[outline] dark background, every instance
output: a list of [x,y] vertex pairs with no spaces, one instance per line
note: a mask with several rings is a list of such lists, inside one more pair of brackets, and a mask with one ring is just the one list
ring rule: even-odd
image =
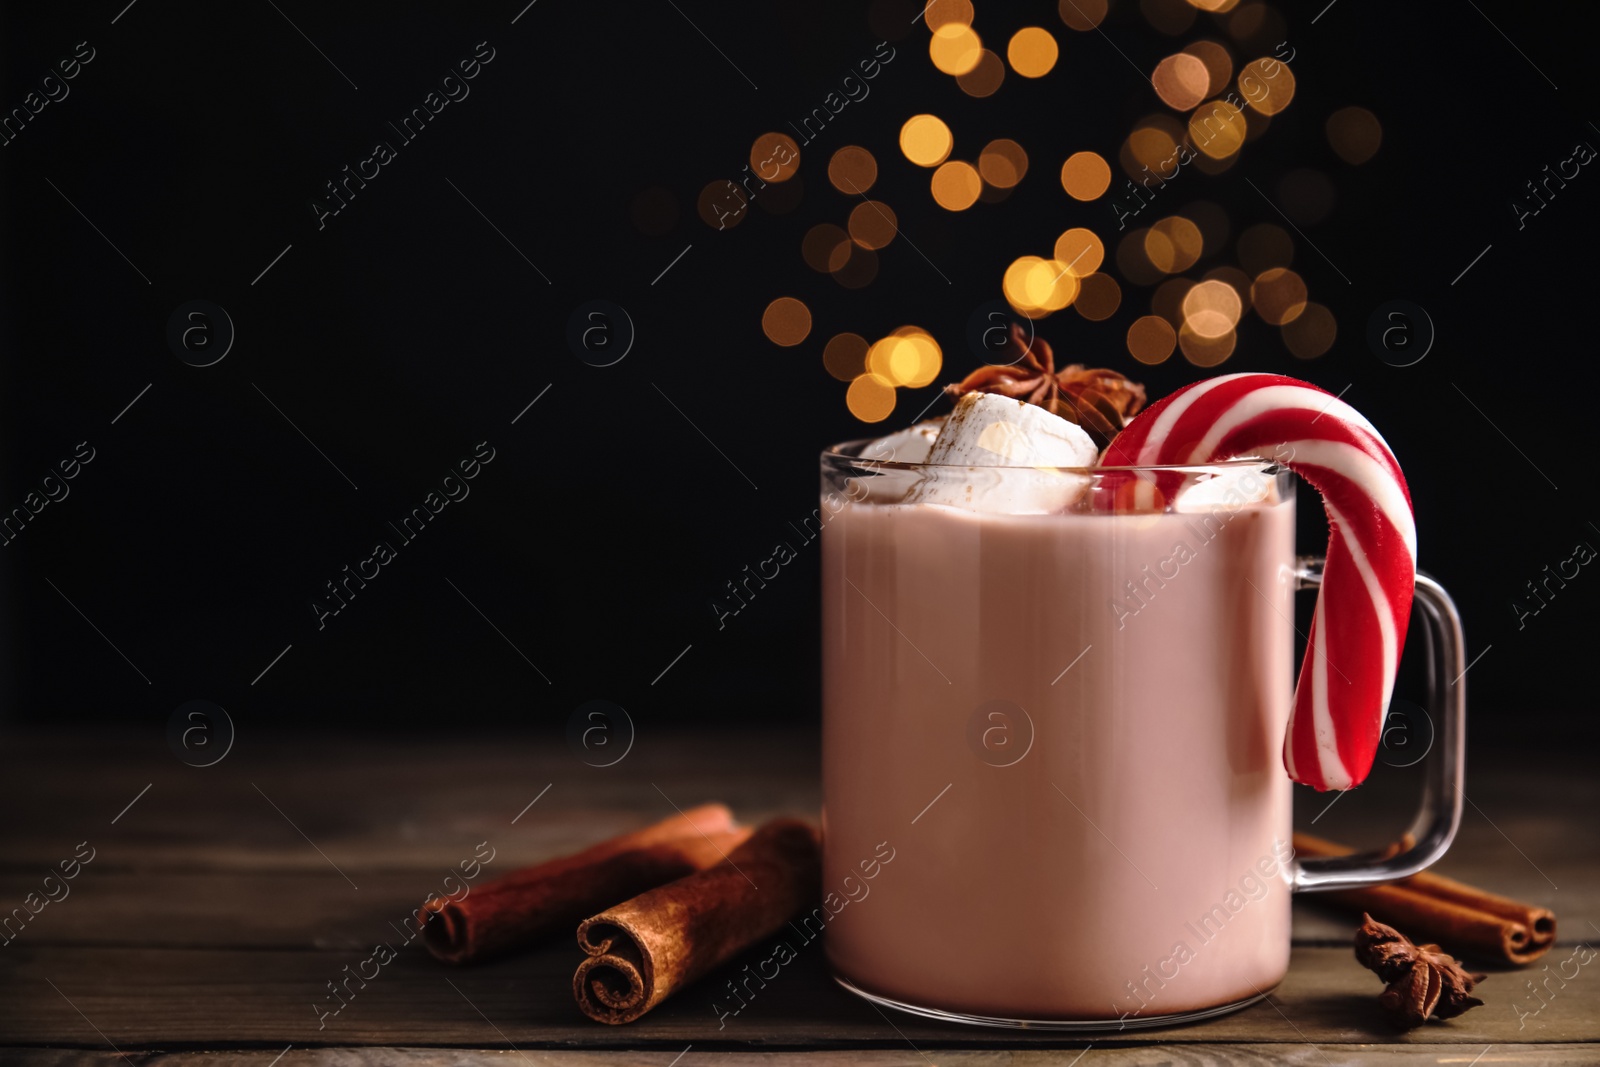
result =
[[[1227,38],[1208,14],[1175,39],[1157,32],[1124,0],[1096,33],[1065,29],[1051,3],[980,5],[975,27],[997,50],[1023,24],[1048,27],[1063,47],[1056,71],[974,101],[928,62],[926,29],[909,25],[870,91],[801,151],[800,196],[761,198],[740,225],[719,233],[694,208],[702,187],[740,174],[755,138],[807,113],[879,44],[866,7],[848,4],[583,3],[481,4],[447,15],[431,4],[109,3],[0,7],[0,105],[8,112],[85,39],[96,56],[1,154],[4,364],[0,364],[0,506],[9,512],[82,440],[96,457],[0,554],[0,720],[15,724],[119,724],[159,732],[182,701],[214,700],[244,729],[518,726],[558,735],[583,701],[612,699],[643,724],[809,722],[817,715],[817,548],[812,545],[720,632],[710,601],[815,507],[817,450],[863,432],[820,359],[827,337],[919,324],[943,344],[947,381],[978,365],[962,334],[1016,255],[1044,253],[1065,226],[1089,225],[1114,249],[1112,209],[1065,198],[1055,174],[1068,153],[1090,148],[1111,159],[1135,119],[1164,109],[1140,72],[1196,37]],[[1281,218],[1258,192],[1307,167],[1332,179],[1334,209],[1296,241],[1295,267],[1339,321],[1338,343],[1312,362],[1291,357],[1274,329],[1248,317],[1227,370],[1288,372],[1339,392],[1381,428],[1405,467],[1417,506],[1422,565],[1454,591],[1467,621],[1475,734],[1594,735],[1579,681],[1592,654],[1598,578],[1586,569],[1520,629],[1511,601],[1583,541],[1600,546],[1589,453],[1599,178],[1589,166],[1519,231],[1512,199],[1581,141],[1600,147],[1587,36],[1536,4],[1387,5],[1340,0],[1284,11],[1299,95],[1226,174],[1186,173],[1150,216],[1205,198],[1228,210],[1234,229]],[[849,143],[870,148],[902,229],[866,290],[848,291],[801,261],[802,234],[854,205],[826,182],[827,157]],[[961,159],[995,136],[1022,142],[1032,167],[1012,196],[956,215],[938,208],[895,142],[902,121],[927,110],[948,121]],[[320,630],[310,602],[486,439],[497,457],[398,559]],[[1126,370],[1158,395],[1210,373],[1181,360],[1139,368],[1121,342],[1151,293],[1124,283],[1123,308],[1106,324],[1061,313],[1039,327],[1066,358]],[[174,308],[198,298],[224,306],[238,334],[225,360],[201,369],[179,361],[165,338]],[[638,332],[628,357],[611,367],[587,366],[565,340],[570,315],[593,298],[625,306]],[[1366,342],[1368,316],[1394,298],[1425,307],[1438,337],[1420,364],[1391,367]],[[412,144],[387,130],[482,40],[496,57]],[[1383,149],[1360,168],[1341,163],[1322,134],[1328,113],[1353,103],[1383,121]],[[399,155],[321,231],[307,203],[383,138]],[[761,334],[762,308],[781,294],[803,298],[816,320],[803,345],[780,349]],[[647,189],[669,192],[677,220],[660,236],[640,231],[633,207]],[[935,394],[908,391],[884,429],[906,424]],[[1302,543],[1313,551],[1324,536],[1307,492]]]

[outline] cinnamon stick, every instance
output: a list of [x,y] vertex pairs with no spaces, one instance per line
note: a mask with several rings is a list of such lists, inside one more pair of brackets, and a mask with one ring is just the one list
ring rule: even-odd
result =
[[731,811],[721,804],[696,807],[646,828],[606,840],[580,852],[519,870],[477,888],[458,900],[434,896],[424,906],[426,917],[422,923],[424,944],[437,959],[456,964],[475,962],[522,948],[574,924],[600,909],[718,863],[751,834],[749,829],[735,827]]
[[768,821],[728,856],[727,862],[654,889],[583,921],[576,934],[587,956],[574,975],[573,988],[580,1009],[597,1021],[615,1025],[634,1021],[677,991],[785,925],[793,915],[816,899],[820,891],[820,855],[817,831],[809,824],[792,818]]
[[[1547,952],[1556,940],[1556,918],[1549,909],[1522,903],[1427,871],[1387,885],[1318,893],[1317,897],[1369,913],[1380,922],[1406,930],[1419,941],[1435,942],[1459,955],[1519,965],[1529,964]],[[1293,837],[1295,852],[1309,857],[1351,855],[1351,848],[1298,832]]]

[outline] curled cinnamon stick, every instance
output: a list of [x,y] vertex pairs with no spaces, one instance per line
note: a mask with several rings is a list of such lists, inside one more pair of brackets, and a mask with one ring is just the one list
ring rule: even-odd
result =
[[422,924],[424,944],[437,959],[454,964],[474,962],[521,948],[575,924],[595,911],[715,864],[750,835],[750,829],[736,828],[730,810],[719,803],[694,808],[648,827],[604,841],[578,853],[519,870],[469,892],[459,900],[433,896],[424,906],[427,915]]
[[578,942],[588,955],[574,975],[573,988],[580,1009],[597,1021],[615,1025],[634,1021],[680,989],[782,927],[795,914],[818,897],[820,889],[820,854],[817,832],[810,824],[794,819],[776,819],[764,824],[728,856],[727,862],[654,889],[585,920],[577,930]]
[[[1391,884],[1316,894],[1318,898],[1370,913],[1378,921],[1403,929],[1421,941],[1436,942],[1458,955],[1519,965],[1530,963],[1549,951],[1556,939],[1556,918],[1549,909],[1515,901],[1427,871]],[[1351,848],[1298,832],[1292,840],[1297,854],[1312,856],[1338,856],[1351,854]]]

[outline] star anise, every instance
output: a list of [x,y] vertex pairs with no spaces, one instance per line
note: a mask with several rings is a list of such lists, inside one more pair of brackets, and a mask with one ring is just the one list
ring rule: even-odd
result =
[[1355,935],[1354,949],[1358,962],[1376,973],[1388,986],[1378,1000],[1393,1024],[1404,1029],[1420,1026],[1431,1016],[1438,1019],[1453,1018],[1484,1002],[1470,994],[1475,984],[1487,976],[1466,972],[1454,958],[1442,952],[1437,945],[1416,945],[1396,930],[1363,914],[1364,922]]
[[1011,358],[1008,363],[987,365],[976,370],[959,383],[945,386],[945,393],[955,399],[974,391],[990,392],[1035,404],[1081,426],[1102,450],[1146,402],[1144,387],[1109,369],[1072,364],[1056,372],[1052,347],[1041,338],[1028,336],[1020,324],[1012,322],[1005,351]]

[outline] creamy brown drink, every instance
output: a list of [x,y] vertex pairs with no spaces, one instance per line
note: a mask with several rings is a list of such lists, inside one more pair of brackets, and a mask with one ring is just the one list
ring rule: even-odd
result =
[[[1191,476],[1193,510],[1140,514],[1097,512],[1085,507],[1095,475],[1079,475],[1062,512],[1010,515],[936,503],[852,501],[830,520],[823,534],[825,886],[836,886],[885,839],[893,842],[897,861],[874,884],[870,902],[842,910],[827,927],[827,954],[837,975],[868,994],[956,1014],[1016,1019],[1109,1021],[1112,1026],[1227,1004],[1264,993],[1284,976],[1289,956],[1291,784],[1282,771],[1281,746],[1293,683],[1294,518],[1291,481],[1256,465]],[[988,478],[1030,477],[1029,501],[1043,472],[1023,468],[985,472]]]

